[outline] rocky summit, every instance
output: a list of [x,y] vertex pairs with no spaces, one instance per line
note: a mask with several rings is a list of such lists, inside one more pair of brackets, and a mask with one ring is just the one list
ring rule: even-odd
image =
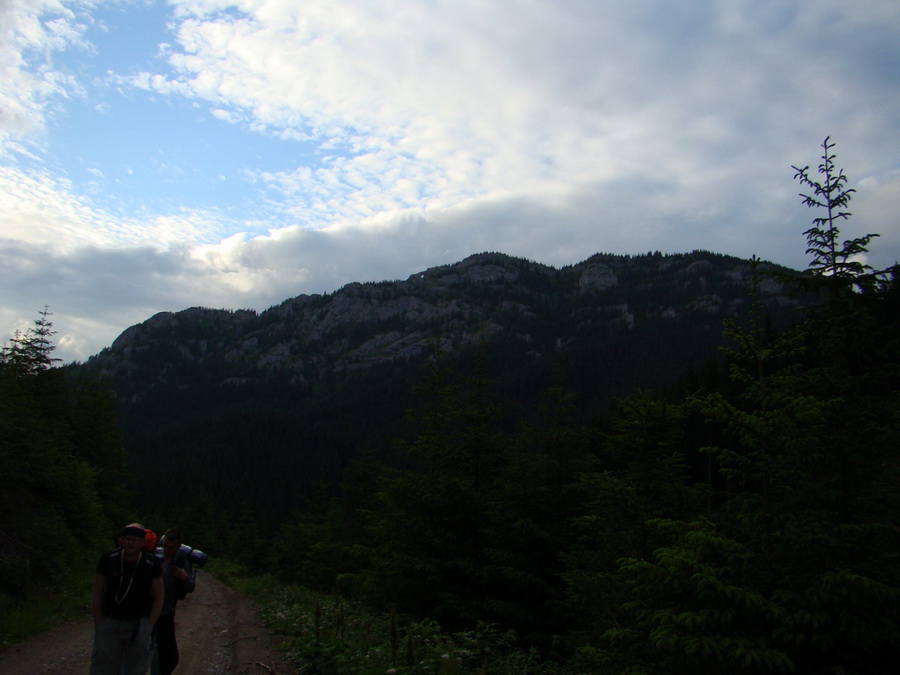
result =
[[[295,508],[317,486],[336,484],[362,449],[384,456],[403,431],[409,411],[420,404],[417,391],[433,373],[436,360],[457,380],[479,377],[492,383],[492,395],[520,415],[536,409],[548,388],[560,385],[571,398],[577,414],[586,418],[604,413],[612,399],[640,389],[663,388],[720,357],[725,320],[747,326],[755,302],[773,325],[786,324],[802,304],[766,272],[775,266],[702,251],[685,254],[625,256],[597,254],[575,265],[556,268],[496,253],[476,254],[456,263],[427,269],[404,280],[349,284],[329,295],[300,295],[262,312],[198,308],[156,315],[124,331],[113,344],[78,367],[109,382],[116,396],[130,463],[142,480],[134,488],[146,509],[200,486],[220,502],[238,494],[261,512]],[[255,493],[244,479],[252,473],[256,488]]]
[[[532,359],[563,350],[578,340],[602,341],[618,333],[640,331],[650,327],[675,333],[685,330],[720,329],[723,320],[744,318],[750,307],[751,267],[748,261],[705,252],[687,254],[629,256],[595,255],[580,263],[559,269],[496,253],[476,254],[454,264],[427,269],[404,280],[349,284],[329,295],[299,295],[261,313],[196,307],[174,313],[162,312],[126,330],[106,349],[89,361],[89,366],[122,387],[135,377],[145,386],[179,379],[179,374],[206,366],[226,376],[219,383],[237,384],[272,373],[286,374],[297,383],[392,362],[405,362],[439,350],[454,353],[492,341],[518,343]],[[779,283],[763,277],[758,285],[761,303],[779,315],[800,305]]]

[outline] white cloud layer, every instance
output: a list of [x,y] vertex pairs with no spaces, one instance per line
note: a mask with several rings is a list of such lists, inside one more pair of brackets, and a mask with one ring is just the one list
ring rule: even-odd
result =
[[[155,6],[141,1],[0,0],[0,256],[4,294],[0,323],[8,336],[48,304],[60,333],[60,356],[82,359],[104,347],[124,328],[157,312],[197,305],[263,309],[299,293],[328,292],[347,282],[396,278],[488,249],[558,265],[578,262],[595,252],[634,253],[702,248],[805,267],[803,232],[813,216],[801,206],[789,165],[818,163],[819,144],[827,134],[837,142],[838,159],[858,191],[846,236],[878,231],[870,262],[885,267],[900,257],[900,112],[900,4],[881,0],[794,2],[738,0],[729,3],[595,0],[490,2],[437,0],[169,0],[167,33],[136,58],[110,62],[96,35],[114,30],[116,17]],[[149,117],[178,114],[199,135],[216,129],[222,158],[245,137],[283,153],[242,160],[239,169],[204,162],[181,127],[147,151],[172,191],[168,196],[116,167],[140,162],[122,146],[84,160],[83,178],[57,135],[66,124],[102,134],[139,107]],[[187,179],[196,174],[224,187],[213,197],[192,193]],[[75,117],[78,105],[102,95],[91,114]],[[126,185],[136,194],[118,197],[111,190]],[[252,197],[230,201],[229,191]]]

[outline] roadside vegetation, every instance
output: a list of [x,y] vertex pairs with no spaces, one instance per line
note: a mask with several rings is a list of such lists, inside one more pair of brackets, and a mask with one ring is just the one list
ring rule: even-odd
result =
[[285,584],[272,575],[248,577],[245,569],[230,562],[213,561],[209,572],[232,587],[252,597],[261,607],[264,620],[274,633],[288,637],[284,651],[303,673],[338,673],[363,675],[376,673],[461,675],[469,673],[514,673],[522,675],[536,675],[562,672],[557,664],[543,662],[535,650],[523,652],[515,632],[479,622],[472,630],[451,633],[444,631],[433,620],[418,620],[392,612],[380,612],[341,595],[318,592],[297,585]]

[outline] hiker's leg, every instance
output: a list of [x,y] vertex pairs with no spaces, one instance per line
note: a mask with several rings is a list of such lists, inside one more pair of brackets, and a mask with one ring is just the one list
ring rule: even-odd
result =
[[130,636],[130,622],[121,622],[105,617],[95,632],[90,671],[90,675],[119,675],[119,668],[126,642]]
[[179,661],[175,630],[175,617],[174,613],[161,615],[155,630],[158,662],[158,675],[169,675],[173,672]]
[[150,665],[150,649],[151,631],[148,619],[143,618],[133,623],[131,638],[126,645],[124,656],[125,671],[126,675],[145,675]]

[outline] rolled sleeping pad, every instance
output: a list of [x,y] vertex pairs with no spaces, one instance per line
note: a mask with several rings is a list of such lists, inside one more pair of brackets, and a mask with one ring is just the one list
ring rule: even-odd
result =
[[[207,562],[209,558],[208,554],[182,543],[179,550],[188,560],[193,567],[202,567]],[[155,555],[160,558],[164,557],[164,550],[162,546],[158,546],[155,551]]]
[[208,555],[205,553],[199,550],[186,545],[187,544],[182,544],[180,548],[181,552],[185,554],[190,562],[193,566],[202,567],[208,560]]

